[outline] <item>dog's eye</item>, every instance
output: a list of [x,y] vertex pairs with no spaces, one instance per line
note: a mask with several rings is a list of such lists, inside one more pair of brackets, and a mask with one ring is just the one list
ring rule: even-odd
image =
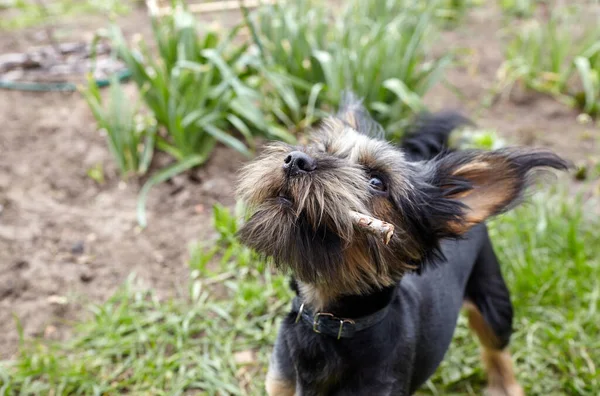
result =
[[377,177],[373,177],[369,180],[369,184],[370,188],[374,189],[374,190],[382,192],[386,191],[386,189],[385,185],[381,179]]

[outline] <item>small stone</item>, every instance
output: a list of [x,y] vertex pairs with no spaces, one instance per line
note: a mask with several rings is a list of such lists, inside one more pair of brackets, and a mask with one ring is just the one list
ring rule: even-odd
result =
[[81,255],[76,258],[76,263],[79,264],[88,264],[93,261],[94,257],[95,256],[89,255]]
[[64,296],[52,295],[47,298],[47,301],[52,304],[61,305],[66,305],[68,302],[67,298]]
[[75,255],[79,255],[83,254],[85,250],[85,246],[84,241],[80,240],[73,244],[71,248],[71,253]]
[[255,360],[254,354],[252,350],[247,350],[243,351],[237,352],[234,355],[234,360],[237,364],[244,365],[253,363]]
[[592,122],[592,118],[589,114],[583,113],[582,113],[577,116],[577,122],[582,125],[587,125],[591,123]]
[[90,271],[83,271],[80,275],[79,277],[82,282],[87,283],[91,282],[94,278],[95,277],[93,273]]
[[585,165],[579,165],[577,169],[574,176],[576,180],[581,181],[586,180],[587,178],[587,166]]
[[49,338],[56,333],[57,329],[55,326],[51,325],[50,325],[46,327],[44,331],[44,338]]
[[29,263],[25,260],[20,260],[15,263],[15,268],[19,270],[24,270],[28,268],[29,268]]

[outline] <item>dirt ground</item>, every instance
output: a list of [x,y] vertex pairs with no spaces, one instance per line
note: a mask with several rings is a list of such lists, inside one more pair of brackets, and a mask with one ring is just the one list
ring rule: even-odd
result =
[[[120,182],[103,138],[96,130],[94,121],[83,99],[76,93],[29,93],[0,90],[0,359],[10,358],[16,351],[18,337],[14,316],[18,317],[26,335],[59,338],[68,336],[70,323],[81,315],[86,304],[101,301],[110,296],[132,272],[163,296],[176,294],[186,288],[188,243],[212,239],[210,208],[216,202],[230,206],[234,204],[233,192],[236,170],[242,162],[241,156],[220,147],[206,166],[197,172],[197,178],[179,177],[154,189],[148,203],[149,227],[141,232],[136,226],[135,206],[140,181]],[[460,98],[444,85],[437,86],[425,98],[432,109],[460,109],[474,118],[481,127],[494,128],[511,143],[548,146],[577,163],[598,154],[599,129],[591,125],[581,125],[576,122],[577,112],[543,96],[522,96],[518,102],[503,99],[488,109],[482,109],[481,102],[494,83],[497,70],[502,62],[502,42],[497,33],[502,25],[498,11],[492,7],[476,8],[457,30],[444,32],[437,45],[438,50],[461,49],[461,65],[447,72],[448,81],[462,92]],[[33,45],[45,44],[39,29],[0,34],[0,53],[24,50]],[[96,17],[75,20],[60,28],[60,36],[65,40],[91,36],[96,28],[107,26],[104,19]],[[128,36],[138,32],[148,33],[149,28],[144,10],[136,10],[119,22]],[[86,175],[86,170],[101,163],[107,174],[106,184],[99,185]],[[236,20],[236,14],[206,16],[207,20],[216,18],[226,25]]]

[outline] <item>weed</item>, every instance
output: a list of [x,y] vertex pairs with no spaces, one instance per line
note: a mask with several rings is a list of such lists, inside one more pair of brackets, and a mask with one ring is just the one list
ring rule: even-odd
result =
[[105,183],[105,176],[104,169],[101,163],[97,163],[97,164],[90,168],[88,170],[86,173],[89,178],[93,180],[97,183],[101,185]]
[[215,31],[208,31],[201,38],[197,30],[195,17],[177,2],[180,6],[174,8],[173,13],[162,17],[152,16],[153,37],[158,51],[158,57],[153,55],[142,40],[135,49],[129,46],[118,28],[114,26],[111,32],[112,41],[120,56],[128,66],[147,106],[155,117],[161,133],[157,135],[156,147],[174,156],[176,163],[152,176],[141,190],[138,202],[138,222],[144,227],[146,223],[145,204],[148,193],[153,186],[177,174],[206,162],[218,141],[249,157],[253,152],[255,134],[293,142],[295,137],[276,125],[269,123],[257,105],[260,101],[260,94],[244,81],[253,75],[251,65],[253,57],[246,52],[247,46],[232,43],[238,29],[233,30],[224,38]]
[[94,78],[90,74],[87,87],[80,90],[92,111],[99,128],[106,134],[109,149],[123,177],[134,174],[142,175],[146,173],[150,164],[153,155],[155,132],[155,126],[152,119],[145,117],[138,113],[136,106],[131,104],[131,100],[121,86],[116,76],[111,77],[109,100],[106,105]]
[[565,17],[554,14],[545,24],[535,20],[526,23],[506,48],[506,60],[499,73],[508,85],[521,80],[528,88],[555,95],[559,95],[564,91],[570,75],[574,48],[569,28],[571,25],[566,21]]
[[[294,3],[260,8],[247,23],[257,39],[256,45],[261,49],[263,58],[272,71],[289,78],[285,90],[291,93],[282,100],[286,106],[269,109],[288,123],[304,118],[293,113],[301,111],[307,107],[331,110],[336,108],[344,90],[351,89],[364,99],[366,105],[390,133],[399,134],[405,126],[409,115],[424,108],[420,98],[440,78],[442,69],[450,62],[450,57],[434,60],[428,58],[426,48],[432,33],[433,5],[417,12],[413,6],[396,13],[387,12],[387,7],[396,7],[389,2],[365,1],[353,1],[341,12],[331,15],[326,8],[308,0],[304,0]],[[266,78],[277,91],[281,92],[281,82]],[[372,19],[375,14],[385,14],[386,18]]]
[[503,12],[509,16],[513,16],[521,18],[530,17],[533,15],[536,6],[539,0],[499,0],[499,4]]
[[133,394],[179,394],[187,392],[216,395],[262,395],[262,379],[265,375],[269,349],[277,328],[291,298],[285,277],[273,274],[263,261],[233,238],[239,219],[218,205],[214,211],[215,228],[220,235],[215,248],[193,247],[190,261],[191,279],[184,297],[162,301],[133,277],[106,303],[92,308],[92,319],[78,327],[77,336],[67,343],[46,345],[35,343],[23,348],[17,361],[0,366],[0,394],[119,394],[125,392]]
[[595,26],[583,28],[583,32],[576,34],[573,30],[573,16],[562,10],[564,12],[554,12],[547,22],[531,21],[525,25],[506,48],[506,60],[499,72],[502,89],[510,90],[515,83],[523,84],[526,88],[555,96],[567,104],[574,105],[591,115],[597,115],[600,108],[600,30]]
[[451,136],[450,145],[453,148],[460,150],[476,149],[487,150],[495,150],[504,147],[506,143],[498,134],[495,130],[489,129],[481,129],[463,128],[463,129],[453,132]]

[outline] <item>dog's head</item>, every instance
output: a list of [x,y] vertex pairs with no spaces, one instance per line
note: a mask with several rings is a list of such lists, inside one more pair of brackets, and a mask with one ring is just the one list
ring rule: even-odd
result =
[[[526,188],[532,169],[543,167],[563,169],[567,164],[552,152],[529,149],[514,149],[488,152],[478,151],[451,152],[423,162],[409,162],[398,148],[379,138],[381,128],[369,116],[358,101],[345,106],[336,116],[325,120],[315,131],[308,145],[299,147],[278,143],[269,145],[260,156],[241,171],[238,191],[240,197],[248,206],[252,213],[240,232],[242,241],[264,255],[271,257],[278,267],[290,270],[301,285],[309,285],[323,296],[365,292],[393,284],[408,271],[417,269],[437,253],[440,239],[459,237],[476,224],[513,206]],[[354,227],[350,214],[351,210],[369,215],[395,225],[395,233],[389,243]]]

